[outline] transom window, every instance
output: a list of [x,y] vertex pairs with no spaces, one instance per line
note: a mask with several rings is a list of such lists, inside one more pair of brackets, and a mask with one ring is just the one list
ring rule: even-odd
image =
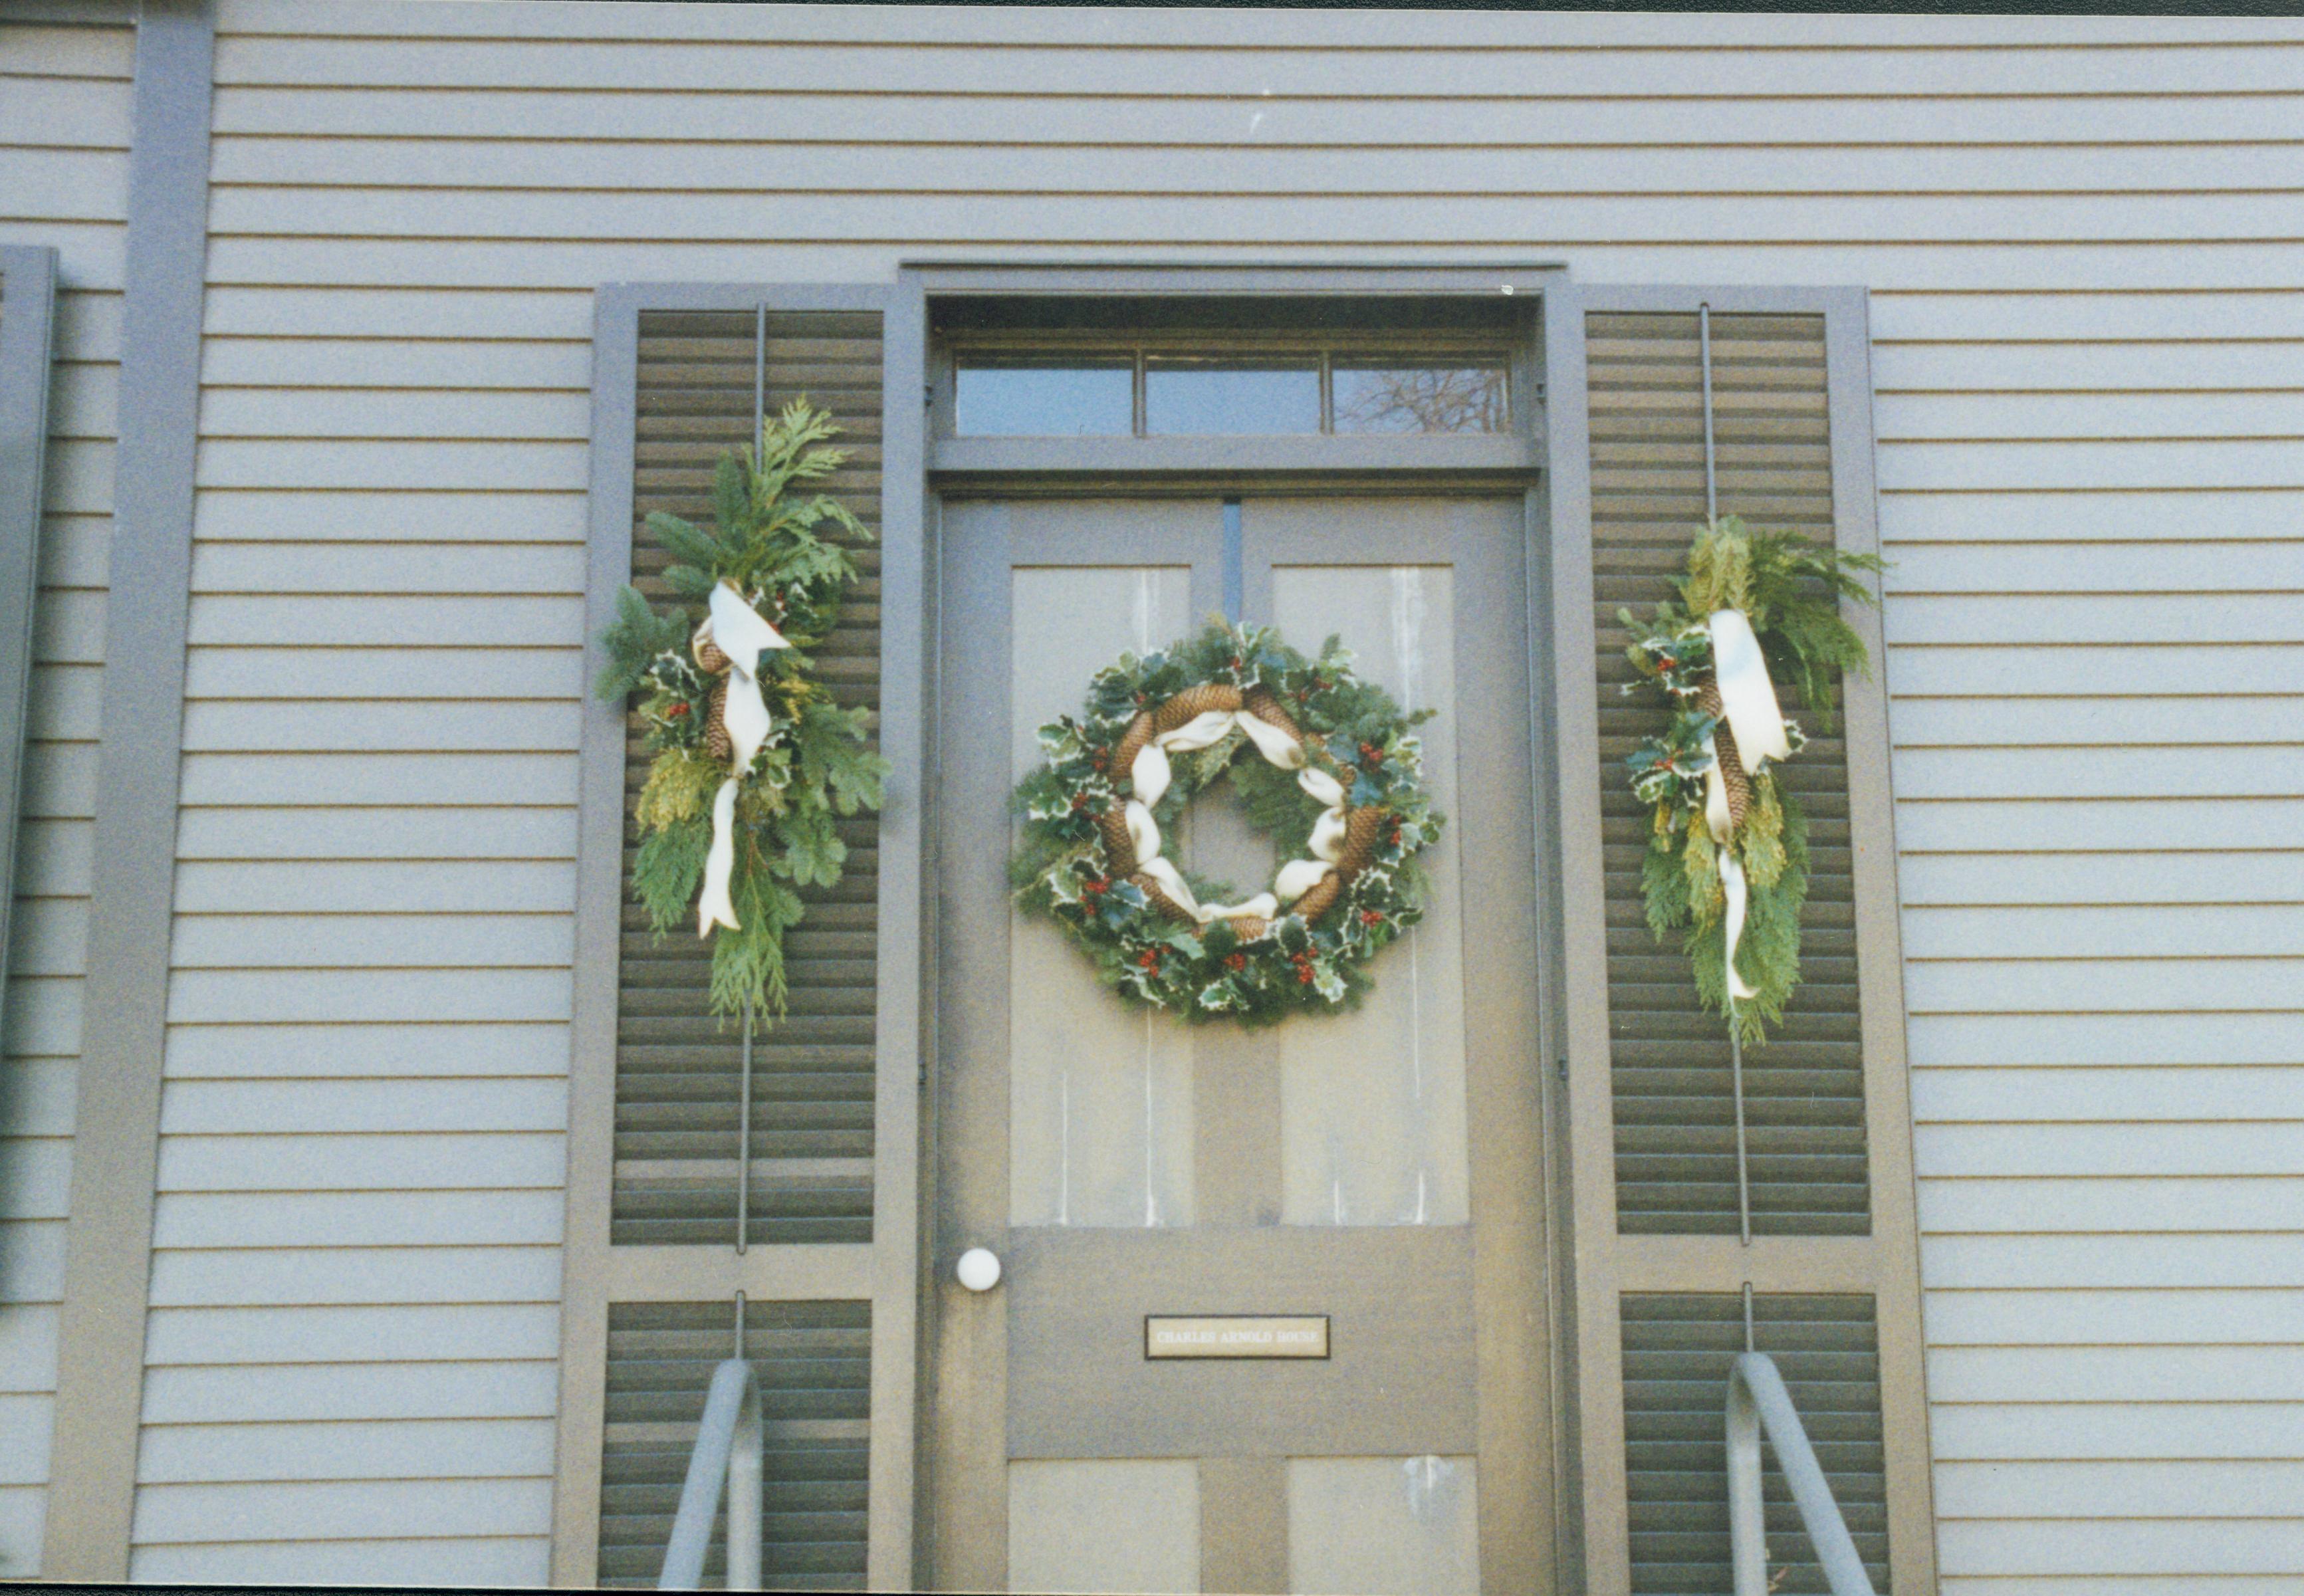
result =
[[1400,305],[1358,302],[1275,306],[1269,301],[1232,315],[1225,305],[1080,306],[1027,327],[977,306],[944,328],[949,437],[1066,437],[1471,434],[1514,431],[1513,363],[1524,334],[1507,306],[1447,309],[1440,317]]
[[1503,352],[1329,352],[1243,355],[1215,352],[1156,352],[1140,348],[1122,353],[989,350],[960,353],[954,358],[954,433],[963,437],[1078,437],[1360,434],[1502,433],[1512,429],[1508,357]]

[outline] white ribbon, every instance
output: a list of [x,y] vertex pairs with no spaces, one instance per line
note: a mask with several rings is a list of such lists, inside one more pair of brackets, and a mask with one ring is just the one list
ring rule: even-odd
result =
[[773,724],[757,677],[758,657],[764,650],[786,649],[791,646],[771,624],[758,615],[730,583],[724,581],[714,588],[708,600],[710,617],[706,625],[709,638],[732,661],[728,692],[724,695],[722,718],[734,748],[733,767],[740,775],[747,771]]
[[713,833],[699,906],[699,936],[708,937],[716,924],[741,930],[730,896],[733,859],[733,823],[739,785],[774,726],[757,675],[760,652],[791,646],[773,626],[755,612],[733,585],[724,580],[715,587],[708,598],[709,617],[698,630],[697,641],[709,641],[732,660],[728,690],[723,698],[722,722],[733,745],[733,776],[717,789],[713,810]]
[[[1759,643],[1745,614],[1732,608],[1714,611],[1707,622],[1713,646],[1715,678],[1723,705],[1723,717],[1735,738],[1741,765],[1747,775],[1757,774],[1765,761],[1790,757],[1788,733]],[[1749,907],[1749,887],[1742,867],[1730,849],[1732,823],[1715,735],[1707,734],[1704,747],[1710,759],[1706,785],[1706,824],[1715,842],[1725,899],[1724,940],[1725,986],[1732,1002],[1758,996],[1738,973],[1735,960]]]
[[[1334,870],[1345,839],[1344,788],[1333,776],[1309,767],[1302,743],[1282,728],[1244,710],[1203,712],[1183,726],[1157,735],[1138,751],[1129,770],[1134,795],[1122,810],[1139,871],[1151,877],[1165,895],[1201,925],[1240,917],[1275,919],[1283,904],[1292,904]],[[1236,904],[1200,905],[1173,864],[1160,856],[1162,838],[1151,811],[1173,781],[1169,753],[1194,751],[1215,745],[1238,727],[1267,762],[1279,768],[1295,770],[1301,788],[1326,807],[1315,824],[1310,846],[1317,859],[1292,861],[1279,870],[1273,888]]]
[[1791,750],[1783,714],[1774,692],[1762,649],[1745,615],[1731,608],[1714,612],[1707,622],[1713,643],[1715,677],[1724,706],[1724,716],[1735,738],[1741,765],[1747,775],[1756,774],[1764,760],[1789,759]]
[[729,896],[733,860],[733,819],[740,782],[733,777],[724,781],[716,795],[713,811],[713,837],[706,863],[704,885],[699,902],[699,937],[709,936],[715,923],[741,930]]
[[1756,990],[1745,983],[1736,969],[1735,957],[1747,913],[1748,891],[1745,873],[1734,855],[1724,849],[1717,855],[1726,901],[1725,941],[1725,964],[1726,989],[1732,1000],[1745,1000],[1757,996]]

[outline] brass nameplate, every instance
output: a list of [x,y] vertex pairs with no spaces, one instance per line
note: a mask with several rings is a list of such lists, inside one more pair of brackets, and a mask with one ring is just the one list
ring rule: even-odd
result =
[[1145,1356],[1148,1359],[1326,1359],[1329,1355],[1329,1321],[1326,1315],[1294,1316],[1147,1316]]

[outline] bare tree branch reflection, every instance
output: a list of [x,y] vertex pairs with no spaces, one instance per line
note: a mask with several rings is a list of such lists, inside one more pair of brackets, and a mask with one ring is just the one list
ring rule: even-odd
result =
[[1388,433],[1501,432],[1509,425],[1504,370],[1496,368],[1338,368],[1334,371],[1334,420],[1337,432]]

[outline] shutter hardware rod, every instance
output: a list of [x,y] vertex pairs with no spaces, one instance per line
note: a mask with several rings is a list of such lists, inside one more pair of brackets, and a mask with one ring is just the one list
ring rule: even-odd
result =
[[[744,1004],[739,1099],[739,1136],[734,1250],[738,1256],[745,1255],[748,1244],[750,1169],[752,1153],[750,1133],[755,1013],[753,1000],[748,996]],[[755,306],[755,358],[751,447],[758,448],[765,415],[766,344],[767,306],[764,300]],[[737,1296],[738,1355],[741,1355],[743,1299],[741,1292]]]
[[[1732,1088],[1734,1113],[1737,1184],[1741,1244],[1749,1248],[1752,1238],[1749,1170],[1741,1040],[1732,993],[1725,997],[1731,1051]],[[1707,524],[1716,522],[1718,513],[1711,335],[1708,301],[1698,308],[1705,479]],[[1748,1285],[1746,1303],[1748,1346],[1749,1352],[1749,1296]]]

